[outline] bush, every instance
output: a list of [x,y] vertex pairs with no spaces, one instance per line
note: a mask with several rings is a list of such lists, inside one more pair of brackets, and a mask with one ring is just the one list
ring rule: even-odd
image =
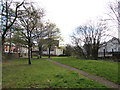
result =
[[60,56],[59,54],[59,57],[63,57],[68,56],[70,55],[61,54]]
[[15,59],[19,57],[18,53],[4,53],[2,57],[2,59],[3,61]]

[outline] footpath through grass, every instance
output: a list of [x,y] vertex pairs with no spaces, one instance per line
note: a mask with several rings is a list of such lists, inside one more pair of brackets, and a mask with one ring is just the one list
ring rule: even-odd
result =
[[11,61],[10,61],[3,63],[3,73],[2,84],[3,88],[106,88],[106,87],[85,77],[80,75],[78,75],[78,73],[69,70],[58,66],[54,64],[49,62],[49,61],[42,59],[36,60],[38,59],[33,59],[32,61],[32,65],[28,65],[27,63],[27,59],[19,59]]
[[67,57],[52,57],[52,60],[54,60],[63,64],[65,64],[76,68],[82,70],[93,74],[99,76],[103,77],[118,84],[119,83],[118,76],[119,76],[118,73],[118,63],[116,62],[107,61],[99,60],[83,60]]

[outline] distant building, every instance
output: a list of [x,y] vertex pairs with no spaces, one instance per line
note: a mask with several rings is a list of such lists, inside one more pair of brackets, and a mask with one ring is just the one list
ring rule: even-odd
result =
[[9,43],[5,43],[4,46],[4,52],[6,53],[10,53],[8,52],[14,53],[18,52],[18,48],[14,45],[16,44],[13,44],[12,42],[11,47],[10,49],[10,44]]
[[[63,49],[62,49],[58,47],[55,47],[51,48],[50,54],[53,55],[54,55],[58,56],[63,54]],[[47,48],[43,50],[42,54],[44,55],[48,55],[49,53],[49,49]]]
[[[26,56],[28,53],[28,48],[24,46],[19,46],[12,43],[10,48],[10,44],[6,42],[4,46],[4,52],[6,53],[10,53],[8,52],[13,53],[17,53],[21,56]],[[52,45],[50,53],[51,55],[55,55],[58,56],[63,54],[63,49],[59,47],[59,40],[55,40],[56,43],[53,47]],[[49,53],[49,49],[45,46],[44,46],[42,51],[42,55],[48,55]],[[38,55],[39,52],[38,47],[34,47],[33,49],[32,47],[33,56],[34,54],[34,53]]]
[[[63,54],[63,49],[61,47],[60,49],[59,40],[55,40],[55,42],[53,46],[51,48],[50,53],[51,55],[55,55],[58,56]],[[42,51],[42,55],[49,55],[49,49],[46,45],[46,44],[47,43],[43,44]],[[34,55],[37,54],[37,56],[39,52],[38,47],[34,47],[33,50],[33,54],[34,52],[33,56]]]
[[28,48],[27,48],[23,46],[18,46],[13,43],[12,43],[10,47],[10,44],[6,42],[4,45],[4,53],[10,53],[8,52],[13,53],[18,53],[22,56],[25,55],[26,56],[28,52]]
[[[120,54],[120,42],[117,38],[113,38],[107,42],[103,43],[103,44],[99,50],[99,52],[98,57],[109,56],[113,56],[113,54],[116,55],[114,54]],[[117,55],[117,56],[118,56],[119,55]]]

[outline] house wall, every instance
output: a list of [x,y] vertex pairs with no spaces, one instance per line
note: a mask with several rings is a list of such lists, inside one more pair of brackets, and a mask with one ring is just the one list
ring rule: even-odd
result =
[[28,48],[22,47],[19,48],[19,53],[24,53],[25,54],[26,53],[27,54],[28,52]]
[[63,54],[63,50],[61,49],[56,49],[56,55],[60,55]]
[[112,53],[110,52],[120,52],[120,43],[119,45],[118,40],[114,39],[111,39],[111,40],[107,42],[100,48],[98,54],[99,52],[98,56],[100,57],[104,56],[104,49],[105,51],[105,56],[112,56]]
[[[120,39],[120,24],[118,25],[118,37]],[[120,22],[119,22],[120,23]]]
[[14,46],[12,44],[11,48],[8,46],[10,45],[5,45],[4,48],[4,50],[7,56],[7,52],[8,54],[10,49],[11,51],[12,55],[17,55],[17,52],[19,56],[27,56],[28,50],[28,49],[24,47],[20,47]]
[[[50,54],[53,55],[59,55],[63,54],[63,50],[62,49],[54,48],[54,50],[52,51],[50,51]],[[47,51],[44,51],[42,52],[44,56],[44,54],[47,55],[49,54],[49,52],[48,48]]]
[[119,45],[117,40],[113,40],[115,41],[107,42],[106,45],[102,46],[99,50],[99,52],[104,52],[104,48],[105,50],[105,52],[112,52],[112,49],[115,53],[116,52],[120,51],[120,45]]
[[8,53],[10,49],[11,53],[13,53],[17,51],[19,50],[14,46],[11,46],[11,48],[7,45],[5,45],[4,48],[5,53]]
[[[44,55],[48,55],[49,53],[49,51],[43,51],[42,54]],[[51,56],[52,55],[55,55],[55,52],[54,51],[50,51]]]

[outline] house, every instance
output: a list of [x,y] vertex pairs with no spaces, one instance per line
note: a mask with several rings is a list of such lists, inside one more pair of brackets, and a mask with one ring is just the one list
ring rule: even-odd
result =
[[[16,45],[13,43],[12,43],[10,48],[10,44],[6,42],[4,46],[4,52],[6,53],[10,53],[8,52],[12,53],[16,54],[15,53],[20,55],[18,56],[27,56],[28,52],[28,48],[24,46]],[[51,48],[50,54],[53,55],[54,55],[58,56],[63,54],[63,49],[59,47],[59,40],[56,40],[54,41],[55,43]],[[43,46],[42,55],[48,55],[49,54],[49,50],[45,45]],[[38,55],[39,52],[38,47],[34,47],[33,49],[32,47],[33,56],[34,54],[34,53]]]
[[[63,54],[63,49],[60,48],[56,46],[54,47],[52,47],[50,53],[51,55],[55,55],[58,56]],[[43,50],[42,54],[44,55],[48,55],[49,53],[49,49],[47,48]]]
[[[50,53],[52,55],[58,56],[63,54],[63,49],[62,48],[61,49],[59,44],[59,40],[54,40],[54,44],[52,42],[49,42],[49,43],[52,43],[53,45],[51,45]],[[45,43],[48,43],[47,41],[44,41],[44,43],[42,47],[42,55],[49,55],[49,49],[48,46],[47,46],[48,44]],[[32,49],[33,55],[36,55],[37,54],[38,56],[39,50],[38,50],[38,47],[35,47]],[[44,39],[45,40],[45,39]]]
[[10,46],[10,44],[6,42],[4,45],[4,53],[10,53],[8,52],[12,53],[16,54],[14,53],[18,54],[17,53],[21,56],[24,56],[22,55],[26,56],[28,52],[28,49],[24,46],[16,45],[13,43],[12,42]]
[[6,42],[4,45],[4,52],[6,53],[10,53],[8,52],[14,53],[18,52],[18,48],[15,46],[16,45],[12,43],[10,46],[10,44]]
[[108,57],[115,56],[119,56],[120,54],[120,40],[116,38],[113,38],[107,42],[104,42],[100,48],[99,51],[98,57],[103,57],[107,56]]

